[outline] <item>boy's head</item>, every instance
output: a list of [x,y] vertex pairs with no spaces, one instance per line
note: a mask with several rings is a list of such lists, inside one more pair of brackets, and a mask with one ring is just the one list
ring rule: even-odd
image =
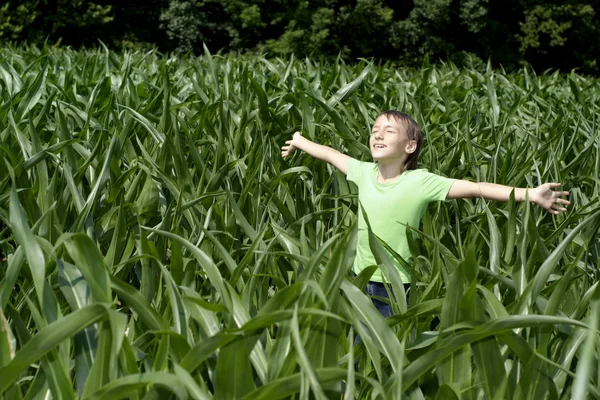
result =
[[419,126],[408,114],[395,110],[389,110],[380,114],[376,119],[372,128],[370,139],[370,147],[373,159],[377,161],[403,159],[407,170],[412,170],[417,168],[417,162],[422,140],[422,133]]

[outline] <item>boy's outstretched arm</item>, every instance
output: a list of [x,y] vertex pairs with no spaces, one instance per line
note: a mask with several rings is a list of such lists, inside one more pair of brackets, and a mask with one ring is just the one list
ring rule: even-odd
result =
[[302,136],[300,132],[295,132],[292,139],[285,142],[286,145],[282,147],[281,152],[282,157],[286,157],[291,155],[298,149],[304,151],[313,157],[329,163],[346,175],[348,170],[348,161],[352,158],[328,146],[317,144]]
[[563,196],[569,196],[569,191],[554,191],[553,189],[560,187],[560,183],[546,183],[535,188],[517,188],[491,183],[480,183],[463,180],[457,180],[453,184],[447,196],[448,199],[482,197],[489,200],[505,201],[509,200],[511,191],[514,189],[515,193],[515,200],[519,202],[525,201],[527,192],[530,201],[542,207],[552,214],[567,211],[566,206],[572,204],[567,200],[560,197]]

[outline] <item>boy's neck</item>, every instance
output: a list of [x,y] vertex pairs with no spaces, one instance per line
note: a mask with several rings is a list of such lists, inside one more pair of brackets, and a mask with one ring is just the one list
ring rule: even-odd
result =
[[398,178],[406,169],[406,164],[402,160],[387,162],[381,160],[377,162],[377,164],[379,173],[377,178],[379,182],[385,182],[394,180]]

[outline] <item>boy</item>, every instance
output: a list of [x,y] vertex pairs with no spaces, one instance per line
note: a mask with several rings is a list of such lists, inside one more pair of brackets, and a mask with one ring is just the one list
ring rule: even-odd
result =
[[[513,187],[490,183],[480,183],[446,178],[417,168],[417,161],[422,141],[422,134],[419,125],[407,114],[394,110],[389,110],[379,115],[373,125],[369,143],[374,163],[361,162],[329,147],[317,144],[305,138],[297,131],[282,149],[282,156],[287,157],[299,149],[318,159],[328,162],[346,175],[348,180],[356,183],[359,190],[359,200],[364,208],[374,232],[406,260],[410,258],[405,224],[416,228],[429,202],[448,199],[482,197],[489,200],[508,201]],[[528,191],[529,200],[555,215],[565,211],[570,202],[560,197],[569,195],[567,191],[553,191],[561,185],[557,183],[546,183],[534,189],[515,188],[515,201],[524,201]],[[363,213],[359,211],[357,251],[352,271],[357,274],[368,266],[377,264],[369,246],[368,235]],[[382,283],[382,275],[380,269],[373,274],[367,286],[367,293],[371,296],[388,297],[388,293]],[[373,298],[375,305],[385,318],[392,314],[392,307],[388,304]],[[407,290],[409,286],[410,276],[400,265],[396,265]]]

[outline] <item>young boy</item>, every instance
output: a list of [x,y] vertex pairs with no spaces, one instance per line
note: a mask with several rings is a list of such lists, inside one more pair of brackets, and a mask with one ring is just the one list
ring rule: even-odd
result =
[[[391,109],[378,115],[372,128],[369,144],[374,163],[361,162],[327,146],[317,144],[305,138],[297,131],[282,149],[281,156],[287,157],[299,149],[318,159],[328,162],[346,175],[348,180],[356,183],[359,191],[359,200],[364,208],[374,233],[405,259],[411,257],[406,236],[406,225],[416,228],[429,202],[448,199],[482,197],[489,200],[508,201],[513,187],[490,183],[480,183],[446,178],[416,167],[422,139],[420,126],[407,114]],[[561,185],[557,183],[546,183],[534,189],[515,188],[515,201],[525,201],[527,191],[530,201],[541,206],[552,214],[560,214],[570,202],[560,197],[569,195],[567,191],[553,191]],[[363,213],[359,211],[357,251],[353,267],[354,273],[358,274],[366,267],[377,264],[369,246],[368,235]],[[367,292],[370,296],[389,297],[383,283],[382,275],[379,269],[372,276],[367,286]],[[375,305],[384,317],[392,315],[392,307],[388,304],[373,298]],[[409,273],[397,264],[405,289],[409,288],[410,278]]]

